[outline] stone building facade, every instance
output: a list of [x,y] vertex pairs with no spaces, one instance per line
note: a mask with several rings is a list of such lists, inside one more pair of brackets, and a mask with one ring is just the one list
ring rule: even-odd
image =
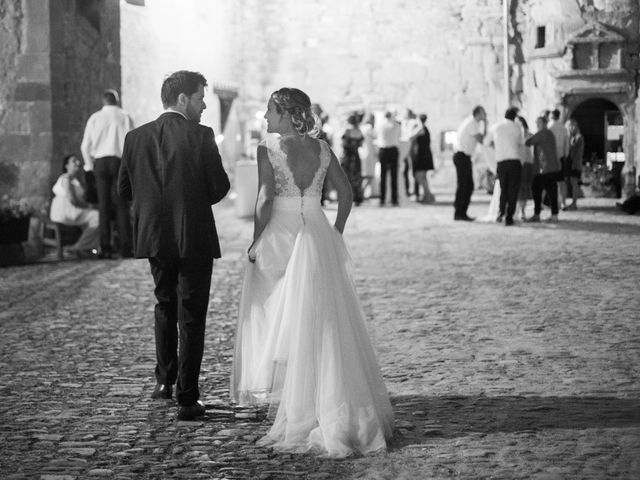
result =
[[518,105],[531,124],[542,109],[559,107],[565,116],[576,116],[588,137],[588,155],[603,161],[624,159],[630,179],[640,157],[636,142],[640,132],[638,90],[640,23],[640,6],[637,0],[509,0],[506,11],[502,0],[304,0],[207,0],[0,0],[0,187],[21,197],[46,203],[63,153],[78,150],[86,118],[100,106],[100,93],[107,87],[119,89],[122,82],[123,104],[138,125],[154,118],[160,111],[159,90],[163,76],[181,68],[199,70],[209,79],[203,122],[215,128],[228,167],[245,154],[251,155],[262,124],[260,117],[270,93],[280,86],[291,85],[302,88],[329,113],[334,130],[340,130],[347,113],[354,109],[377,111],[407,108],[428,114],[435,155],[444,163],[452,158],[443,134],[455,129],[476,104],[484,104],[492,121],[500,119],[507,103]]
[[[234,129],[232,136],[225,131],[225,148],[241,153],[260,128],[260,116],[270,92],[284,85],[301,87],[329,113],[333,130],[340,130],[348,112],[355,109],[381,112],[388,108],[400,112],[407,108],[428,113],[436,157],[449,162],[451,153],[444,141],[444,133],[455,129],[476,104],[484,104],[491,122],[500,119],[508,103],[519,107],[532,126],[542,109],[560,108],[565,118],[575,115],[587,137],[587,158],[600,161],[625,159],[631,180],[631,167],[637,166],[640,156],[635,144],[640,130],[638,123],[638,54],[640,7],[636,0],[510,0],[505,11],[503,0],[402,0],[382,1],[307,0],[301,3],[284,0],[240,0],[232,3],[216,0],[204,4],[191,1],[181,12],[180,28],[190,27],[188,38],[191,44],[177,45],[174,36],[154,37],[150,46],[148,32],[127,28],[122,30],[125,99],[130,81],[147,85],[159,82],[158,70],[138,68],[142,65],[188,64],[206,72],[213,83],[232,84],[236,90],[232,119],[224,127]],[[158,1],[148,0],[143,8],[131,7],[123,14],[123,26],[131,14],[139,25],[159,14]],[[140,98],[142,93],[135,88],[131,95]],[[164,53],[173,49],[170,62]],[[220,128],[220,121],[211,121],[214,128]],[[505,69],[505,38],[508,63]]]
[[0,196],[9,195],[25,199],[37,208],[46,208],[51,196],[51,186],[62,170],[62,157],[68,153],[78,153],[85,123],[90,113],[101,107],[101,93],[108,87],[120,90],[120,19],[118,2],[106,0],[0,0]]

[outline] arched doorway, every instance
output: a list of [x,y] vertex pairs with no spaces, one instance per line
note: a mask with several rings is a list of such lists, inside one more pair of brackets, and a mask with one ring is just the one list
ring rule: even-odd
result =
[[624,143],[624,120],[623,115],[619,108],[612,101],[602,98],[590,98],[578,104],[569,116],[577,121],[585,141],[585,148],[583,161],[589,163],[593,166],[601,165],[611,173],[611,182],[617,197],[621,197],[621,173],[625,162]]

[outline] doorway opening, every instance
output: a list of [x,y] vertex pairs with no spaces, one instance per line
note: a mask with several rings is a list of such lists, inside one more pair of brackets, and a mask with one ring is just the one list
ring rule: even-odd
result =
[[613,102],[603,98],[590,98],[580,103],[569,116],[577,121],[585,143],[583,163],[590,167],[595,175],[600,177],[607,176],[603,180],[604,186],[609,186],[611,190],[611,196],[621,197],[622,175],[622,170],[625,163],[625,155],[623,147],[624,123],[622,112]]

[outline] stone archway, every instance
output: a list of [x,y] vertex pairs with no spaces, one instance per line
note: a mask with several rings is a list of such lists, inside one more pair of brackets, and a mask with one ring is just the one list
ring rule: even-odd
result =
[[628,153],[625,147],[629,144],[625,140],[626,126],[628,122],[624,109],[611,99],[600,96],[575,97],[569,102],[568,117],[576,120],[579,126],[585,141],[585,148],[583,161],[589,164],[593,167],[605,169],[610,172],[611,178],[612,192],[617,197],[621,197],[623,181],[622,173]]
[[[577,105],[575,109],[569,113],[569,117],[574,118],[578,123],[585,140],[585,153],[584,158],[592,163],[605,163],[607,159],[607,153],[623,152],[623,134],[622,129],[624,124],[622,113],[615,103],[603,98],[590,98]],[[620,137],[615,141],[611,136],[616,130],[620,130]],[[611,135],[607,135],[608,127],[614,126],[618,128],[610,128]]]

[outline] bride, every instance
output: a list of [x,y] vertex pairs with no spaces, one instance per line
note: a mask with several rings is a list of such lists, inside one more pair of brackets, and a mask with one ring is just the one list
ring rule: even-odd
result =
[[[392,434],[393,413],[379,367],[366,330],[363,312],[356,292],[351,262],[342,234],[352,205],[351,187],[334,154],[326,142],[316,139],[317,119],[312,113],[310,98],[303,92],[294,88],[282,88],[271,95],[265,116],[268,133],[278,133],[279,137],[270,136],[257,147],[259,189],[255,213],[254,240],[248,251],[248,258],[239,310],[231,387],[232,399],[241,405],[270,404],[270,414],[275,416],[271,430],[258,443],[291,452],[313,452],[334,458],[384,449]],[[337,190],[339,203],[335,224],[331,226],[320,205],[321,191],[325,175]]]

